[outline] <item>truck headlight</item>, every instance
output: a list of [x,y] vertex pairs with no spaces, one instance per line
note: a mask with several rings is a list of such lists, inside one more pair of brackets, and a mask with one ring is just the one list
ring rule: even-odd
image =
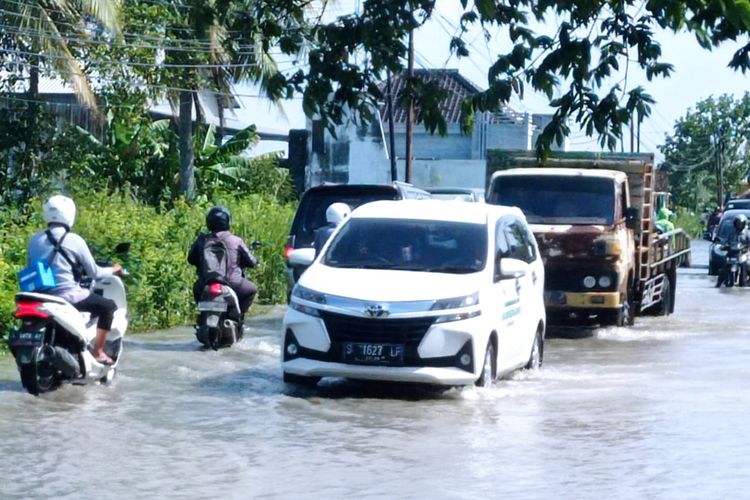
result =
[[583,280],[583,284],[585,288],[590,289],[594,287],[596,285],[597,281],[595,277],[593,276],[586,276]]
[[598,256],[620,256],[622,252],[621,247],[619,240],[615,239],[600,239],[594,242],[594,254]]
[[599,286],[602,288],[608,288],[612,283],[612,281],[610,277],[605,275],[606,276],[601,276],[598,281]]

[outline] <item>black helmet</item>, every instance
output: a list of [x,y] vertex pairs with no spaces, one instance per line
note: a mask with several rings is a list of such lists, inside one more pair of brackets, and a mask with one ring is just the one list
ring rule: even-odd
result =
[[227,208],[219,205],[210,209],[206,217],[206,224],[209,231],[214,232],[226,231],[229,230],[231,223],[231,214]]
[[743,214],[739,214],[733,221],[735,229],[738,231],[740,231],[744,230],[747,225],[747,216]]

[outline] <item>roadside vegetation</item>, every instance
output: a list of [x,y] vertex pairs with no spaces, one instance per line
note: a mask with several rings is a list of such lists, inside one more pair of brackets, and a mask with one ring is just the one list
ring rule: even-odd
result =
[[[145,331],[189,323],[196,313],[190,292],[196,271],[186,261],[187,251],[198,233],[204,229],[205,214],[213,203],[219,202],[228,206],[233,215],[233,231],[248,241],[259,240],[263,246],[255,252],[261,262],[260,267],[248,271],[248,275],[259,287],[258,304],[282,303],[286,296],[286,284],[283,271],[283,249],[294,208],[294,204],[281,204],[272,196],[265,194],[252,194],[245,196],[218,196],[212,200],[205,199],[192,204],[179,200],[171,206],[154,207],[137,200],[128,192],[98,192],[71,192],[78,205],[78,215],[74,230],[83,236],[89,244],[95,257],[100,260],[121,259],[111,254],[118,242],[131,241],[131,250],[123,263],[132,274],[126,281],[131,332]],[[30,200],[25,210],[13,209],[0,212],[0,329],[4,336],[11,324],[14,305],[13,298],[18,289],[16,274],[25,265],[26,247],[30,235],[44,227],[40,212],[43,198]]]

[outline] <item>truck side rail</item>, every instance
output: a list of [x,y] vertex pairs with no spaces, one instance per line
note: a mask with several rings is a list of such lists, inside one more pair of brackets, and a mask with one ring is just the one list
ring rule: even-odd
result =
[[676,260],[675,266],[678,266],[687,261],[690,253],[690,239],[683,229],[678,228],[671,231],[659,234],[655,237],[652,246],[654,252],[653,257],[653,261],[650,265],[651,269],[654,269]]

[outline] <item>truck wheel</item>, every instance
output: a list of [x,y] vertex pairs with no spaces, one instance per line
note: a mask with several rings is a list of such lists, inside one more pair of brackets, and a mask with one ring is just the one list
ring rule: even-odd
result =
[[662,294],[662,299],[659,304],[658,313],[656,314],[663,316],[667,316],[673,312],[674,306],[673,301],[674,295],[672,289],[672,285],[670,275],[668,272],[663,281],[661,296]]
[[634,325],[633,305],[630,296],[630,291],[626,292],[626,293],[622,308],[621,308],[616,315],[615,325],[619,327],[630,326]]

